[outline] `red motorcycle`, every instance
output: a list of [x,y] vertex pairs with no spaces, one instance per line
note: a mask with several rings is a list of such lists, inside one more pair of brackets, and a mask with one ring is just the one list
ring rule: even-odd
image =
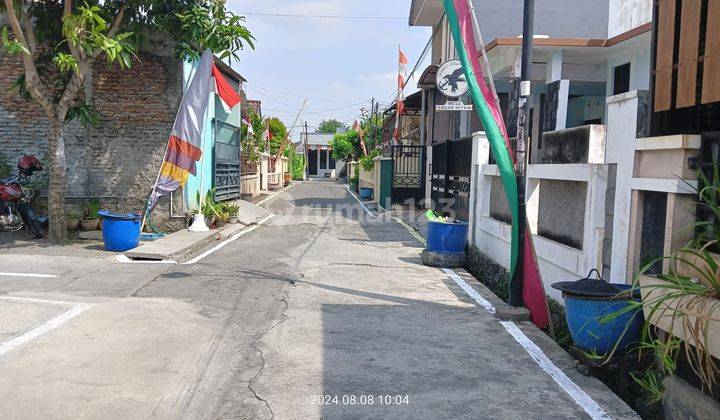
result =
[[44,234],[41,224],[35,212],[30,203],[33,193],[31,190],[22,186],[34,172],[43,170],[43,166],[39,160],[33,156],[22,156],[18,163],[18,175],[5,180],[0,180],[0,230],[17,231],[27,226],[37,240],[42,238]]

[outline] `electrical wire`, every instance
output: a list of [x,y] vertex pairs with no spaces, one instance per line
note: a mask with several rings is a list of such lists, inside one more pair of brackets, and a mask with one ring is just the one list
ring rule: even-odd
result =
[[362,16],[340,15],[321,15],[299,14],[271,13],[253,12],[243,12],[238,15],[273,17],[298,18],[325,19],[338,19],[361,20],[392,20],[401,19],[406,20],[408,16]]

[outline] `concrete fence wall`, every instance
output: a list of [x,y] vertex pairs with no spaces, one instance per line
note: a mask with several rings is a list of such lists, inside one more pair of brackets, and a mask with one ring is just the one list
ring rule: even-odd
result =
[[360,164],[359,169],[359,188],[371,188],[375,189],[377,184],[377,172],[375,166],[369,171],[365,170]]
[[242,195],[248,195],[254,197],[260,194],[261,186],[260,166],[260,162],[256,162],[256,168],[255,173],[247,174],[241,176],[240,186]]
[[[527,202],[528,228],[532,233],[546,292],[558,300],[562,296],[549,286],[555,282],[573,280],[586,276],[591,268],[602,268],[605,221],[605,206],[609,166],[605,161],[605,134],[603,129],[587,130],[588,149],[594,151],[585,157],[586,162],[554,164],[528,164],[527,177]],[[509,268],[511,229],[509,212],[497,165],[489,164],[490,150],[484,132],[474,133],[472,189],[470,196],[470,223],[469,242],[498,263]]]

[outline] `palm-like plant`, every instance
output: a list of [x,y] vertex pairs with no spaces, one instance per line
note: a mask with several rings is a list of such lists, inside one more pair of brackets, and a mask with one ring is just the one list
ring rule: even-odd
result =
[[[669,260],[669,274],[658,275],[656,280],[639,283],[640,275],[636,280],[636,286],[643,290],[643,300],[641,304],[644,308],[648,322],[644,328],[641,348],[650,349],[657,355],[665,374],[673,374],[678,353],[682,347],[691,368],[700,379],[704,387],[711,393],[720,376],[720,368],[711,354],[711,346],[717,344],[720,337],[712,337],[711,323],[720,321],[720,269],[719,258],[709,250],[717,248],[720,243],[720,170],[714,165],[712,177],[708,177],[704,172],[698,170],[697,204],[699,209],[705,209],[709,220],[697,222],[695,226],[697,233],[696,238],[673,254],[659,260]],[[664,341],[654,338],[650,321],[669,333],[670,338]],[[656,261],[652,261],[641,270],[641,275],[647,272]],[[680,337],[687,345],[680,346],[674,337]]]

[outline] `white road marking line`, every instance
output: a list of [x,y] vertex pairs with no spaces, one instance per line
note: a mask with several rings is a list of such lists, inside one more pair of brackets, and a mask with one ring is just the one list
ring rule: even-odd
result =
[[[21,335],[0,344],[0,356],[22,345],[47,333],[57,328],[66,322],[78,316],[78,315],[94,306],[93,304],[83,303],[76,304],[70,309],[64,312],[56,317],[51,319],[45,323]],[[42,301],[40,300],[23,299],[23,300],[36,301]],[[44,301],[48,303],[53,301]]]
[[491,314],[495,314],[495,308],[493,304],[484,298],[474,289],[469,285],[456,273],[451,269],[443,268],[442,271],[446,273],[450,278],[454,280],[456,284],[462,288],[478,305],[484,308],[487,312]]
[[121,263],[144,264],[179,264],[173,260],[133,260],[125,255],[121,254],[116,256],[117,262]]
[[55,278],[59,277],[58,275],[46,274],[23,273],[4,272],[0,272],[0,276],[21,277],[42,278]]
[[[515,323],[511,321],[500,321],[500,323],[506,330],[524,349],[542,370],[548,374],[572,400],[576,403],[593,419],[610,419],[611,417],[586,393],[565,374],[561,369],[557,367],[537,345],[519,329]],[[489,313],[495,314],[495,307],[462,279],[460,276],[451,269],[443,268],[442,271],[446,274],[474,300]]]
[[189,265],[194,264],[200,261],[206,257],[219,250],[226,246],[228,244],[236,240],[240,237],[255,230],[263,224],[268,220],[275,216],[274,214],[270,214],[270,215],[261,220],[254,225],[241,231],[233,236],[201,254],[194,258],[179,265]]
[[508,321],[501,321],[500,323],[526,351],[531,357],[578,405],[583,408],[588,415],[594,419],[610,419],[611,417],[586,393],[576,384],[546,356],[544,352],[521,331],[514,322]]
[[405,222],[400,218],[396,216],[393,216],[393,219],[398,223],[405,227],[413,237],[417,240],[424,246],[426,246],[426,240],[413,228]]
[[284,188],[258,202],[256,205],[259,206],[270,200],[274,199],[282,193],[294,186],[295,185],[291,183],[291,184]]
[[59,305],[74,306],[79,304],[78,302],[62,301],[33,298],[29,298],[12,296],[0,296],[0,300],[9,300],[14,301],[29,302],[49,304]]
[[369,209],[360,199],[350,188],[348,185],[346,188],[347,190],[351,195],[360,205],[367,214],[372,217],[376,217],[376,215],[372,213]]

